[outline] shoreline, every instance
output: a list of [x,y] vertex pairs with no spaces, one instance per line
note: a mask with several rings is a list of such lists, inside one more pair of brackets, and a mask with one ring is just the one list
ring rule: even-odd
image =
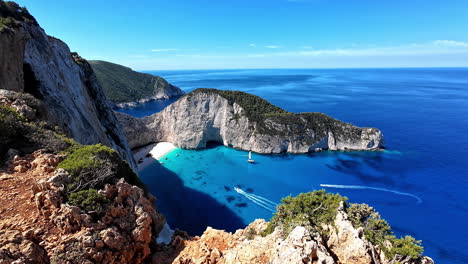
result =
[[160,101],[166,100],[177,99],[181,97],[182,95],[178,96],[164,96],[160,97],[152,96],[145,97],[138,100],[126,102],[118,103],[113,103],[112,108],[115,110],[119,109],[123,109],[137,107],[149,102],[162,100]]
[[167,142],[160,142],[158,143],[153,143],[149,145],[139,148],[133,151],[134,158],[137,163],[137,170],[140,171],[147,167],[154,162],[159,162],[158,160],[164,156],[177,148],[173,143]]

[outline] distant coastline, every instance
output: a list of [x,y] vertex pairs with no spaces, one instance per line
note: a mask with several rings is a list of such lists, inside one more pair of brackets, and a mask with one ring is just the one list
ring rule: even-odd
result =
[[119,109],[136,107],[149,102],[154,101],[163,100],[176,99],[180,98],[182,95],[179,96],[167,97],[165,97],[149,96],[138,100],[114,104],[113,105],[113,109]]

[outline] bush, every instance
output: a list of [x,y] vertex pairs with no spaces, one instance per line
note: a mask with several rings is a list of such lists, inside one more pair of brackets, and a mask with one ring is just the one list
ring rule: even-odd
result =
[[423,252],[423,248],[420,241],[415,240],[412,236],[407,236],[399,239],[394,236],[390,226],[378,213],[374,211],[374,209],[366,204],[351,204],[347,209],[348,216],[354,227],[363,227],[365,238],[374,245],[378,245],[383,251],[387,258],[392,259],[399,257],[417,259]]
[[87,189],[89,190],[84,190],[72,193],[69,196],[68,202],[72,205],[80,207],[83,210],[88,212],[91,211],[95,211],[99,213],[104,211],[107,206],[110,202],[107,198],[100,194],[94,189]]
[[145,189],[143,184],[127,163],[121,159],[117,152],[114,150],[101,144],[95,145],[73,145],[64,152],[69,154],[57,167],[62,168],[69,172],[72,177],[72,182],[67,187],[68,192],[77,192],[81,190],[91,189],[102,189],[106,183],[116,183],[119,179],[123,178],[130,184],[137,185]]
[[348,200],[347,198],[336,194],[327,193],[323,190],[306,193],[302,193],[295,197],[288,196],[288,197],[282,199],[282,203],[277,207],[277,211],[270,221],[263,235],[272,233],[277,226],[282,227],[284,235],[288,235],[296,226],[304,226],[311,230],[321,231],[321,224],[331,224],[335,219],[340,202]]
[[250,228],[248,231],[247,235],[246,236],[247,240],[251,240],[254,239],[257,234],[256,230],[254,228]]
[[421,240],[417,240],[414,238],[410,236],[405,236],[405,237],[398,239],[394,239],[392,242],[392,246],[393,246],[390,251],[390,253],[396,257],[400,256],[403,257],[407,257],[413,259],[417,259],[422,255],[423,251],[424,251],[422,246],[421,245]]
[[45,150],[53,153],[57,153],[67,148],[71,145],[71,140],[63,136],[59,136],[53,131],[44,127],[40,122],[35,122],[29,121],[9,106],[4,105],[0,105],[0,164],[5,164],[7,158],[6,154],[9,149],[14,149],[19,151],[23,155],[31,153],[39,149],[45,149]]

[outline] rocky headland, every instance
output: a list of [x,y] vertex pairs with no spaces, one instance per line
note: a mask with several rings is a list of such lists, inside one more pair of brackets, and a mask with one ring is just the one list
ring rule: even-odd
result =
[[137,72],[127,67],[106,61],[95,60],[89,62],[95,73],[98,81],[102,88],[105,94],[114,105],[115,107],[120,108],[131,107],[154,100],[159,100],[179,97],[185,94],[181,89],[167,82],[164,78],[150,74]]
[[125,131],[129,143],[132,148],[146,145],[150,143],[164,141],[173,143],[178,147],[188,149],[196,149],[205,148],[208,142],[216,142],[230,147],[262,153],[279,153],[283,152],[298,153],[304,153],[322,150],[378,150],[383,148],[383,136],[380,130],[373,128],[361,128],[332,118],[322,113],[292,113],[275,106],[260,97],[242,92],[234,91],[224,91],[213,89],[197,89],[179,99],[161,112],[140,119],[121,113],[116,114]]

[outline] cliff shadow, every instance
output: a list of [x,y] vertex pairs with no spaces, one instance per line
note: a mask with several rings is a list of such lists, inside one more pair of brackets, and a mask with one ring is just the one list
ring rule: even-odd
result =
[[243,220],[233,211],[210,196],[194,189],[185,186],[183,182],[178,175],[157,163],[154,163],[149,166],[140,172],[140,177],[153,195],[157,197],[156,204],[159,211],[165,215],[168,223],[172,229],[180,229],[185,231],[192,235],[201,235],[205,230],[207,226],[232,232],[246,226]]

